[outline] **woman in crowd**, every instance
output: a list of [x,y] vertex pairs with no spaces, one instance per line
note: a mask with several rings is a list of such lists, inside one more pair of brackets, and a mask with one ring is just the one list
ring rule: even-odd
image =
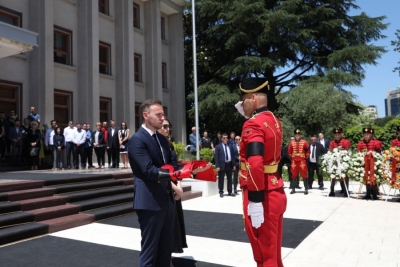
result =
[[98,165],[97,169],[104,169],[105,159],[105,144],[104,133],[102,130],[102,124],[99,122],[97,122],[96,125],[96,130],[94,134],[93,143],[93,145],[97,159]]
[[[176,215],[174,228],[173,243],[173,253],[183,253],[183,248],[187,248],[186,240],[186,236],[181,198],[183,194],[183,190],[181,186],[181,181],[171,182],[173,191],[174,189],[176,204],[176,209],[175,213]],[[169,143],[172,155],[176,160],[176,153],[174,149],[173,145],[171,141],[171,133],[172,125],[169,120],[170,119],[165,118],[162,127],[158,132],[166,137]],[[171,267],[173,266],[171,260]]]
[[56,151],[56,165],[58,169],[63,170],[64,170],[63,164],[64,158],[64,154],[63,150],[65,149],[65,138],[60,127],[56,127],[54,136],[53,137],[53,149],[57,150]]
[[123,168],[126,169],[128,168],[128,157],[126,145],[129,139],[130,134],[130,130],[128,128],[126,123],[122,121],[120,130],[118,132],[119,141],[120,149],[121,160],[124,166]]
[[30,124],[30,128],[28,131],[27,137],[28,151],[31,158],[32,165],[31,168],[32,170],[36,170],[38,169],[38,165],[40,148],[41,132],[38,128],[38,122],[34,121],[33,120]]

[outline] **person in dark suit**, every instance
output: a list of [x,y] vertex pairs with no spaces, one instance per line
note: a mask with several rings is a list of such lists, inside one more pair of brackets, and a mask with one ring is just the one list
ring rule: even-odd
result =
[[222,143],[218,145],[215,150],[215,162],[216,168],[218,172],[218,185],[220,196],[222,199],[224,190],[224,178],[226,173],[227,179],[227,190],[229,196],[236,196],[232,192],[232,172],[239,166],[235,159],[239,155],[236,155],[236,150],[232,146],[228,144],[228,136],[225,132],[222,136]]
[[112,161],[112,165],[108,167],[110,168],[119,168],[119,147],[120,147],[119,143],[119,139],[118,135],[119,127],[116,126],[114,120],[111,120],[110,126],[108,129],[108,139],[107,148],[110,152],[111,157]]
[[238,181],[239,163],[239,158],[240,144],[241,138],[238,134],[238,136],[235,136],[235,144],[231,147],[235,150],[236,156],[234,160],[236,164],[236,167],[234,171],[233,172],[233,188],[235,196],[237,193],[238,195],[237,189]]
[[9,139],[12,146],[13,164],[17,166],[21,165],[22,152],[24,144],[24,137],[26,136],[26,132],[24,128],[20,127],[20,121],[16,119],[15,123],[15,127],[11,127],[9,132],[8,139]]
[[173,191],[171,185],[172,177],[182,178],[190,176],[199,172],[208,170],[211,166],[211,163],[202,169],[199,168],[192,171],[184,170],[170,172],[164,165],[177,169],[176,159],[171,152],[168,141],[165,136],[156,132],[163,127],[164,115],[162,102],[154,99],[148,99],[142,103],[140,110],[144,122],[138,131],[130,138],[127,146],[130,165],[134,176],[134,208],[138,217],[141,233],[141,252],[139,258],[139,267],[170,267],[172,249],[173,247],[173,232],[175,213],[175,203]]
[[327,152],[329,149],[330,141],[327,139],[325,139],[323,133],[319,133],[319,138],[318,142],[324,147],[325,152]]
[[[280,161],[278,165],[278,172],[281,177],[282,177],[283,170],[283,166],[286,165],[288,170],[288,178],[290,183],[292,183],[292,178],[290,168],[291,170],[291,158],[288,154],[288,145],[281,147],[281,157]],[[294,137],[291,137],[290,141],[294,140]]]
[[102,130],[102,123],[97,121],[96,126],[96,130],[93,134],[93,144],[95,152],[97,159],[98,165],[97,169],[104,169],[105,161],[105,148],[106,144],[105,139],[105,133],[107,133]]
[[323,146],[318,141],[317,143],[317,138],[316,136],[312,136],[310,140],[311,140],[310,149],[310,156],[307,161],[308,165],[308,181],[309,189],[312,189],[312,185],[314,180],[314,172],[316,172],[317,173],[319,189],[323,190],[324,186],[323,182],[323,178],[322,174],[319,169],[320,167],[318,161],[320,157],[321,156],[326,153],[326,152]]

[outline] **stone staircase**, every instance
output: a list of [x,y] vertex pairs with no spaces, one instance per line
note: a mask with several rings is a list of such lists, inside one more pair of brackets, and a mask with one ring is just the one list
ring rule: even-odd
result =
[[[98,174],[90,176],[72,177],[59,177],[55,174],[53,179],[25,181],[14,181],[0,184],[0,246],[30,238],[87,224],[101,220],[134,212],[133,207],[133,182],[132,173],[117,173],[113,174]],[[183,186],[183,201],[202,196],[202,192],[191,191],[191,186]]]

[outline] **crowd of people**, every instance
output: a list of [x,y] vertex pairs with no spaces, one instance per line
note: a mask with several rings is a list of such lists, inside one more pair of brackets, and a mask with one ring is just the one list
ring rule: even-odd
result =
[[36,107],[30,107],[31,112],[23,121],[23,125],[13,109],[9,111],[8,118],[2,110],[0,113],[0,159],[5,160],[6,153],[12,156],[12,162],[14,166],[21,166],[23,162],[30,163],[32,170],[37,170],[39,165],[52,168],[54,170],[77,169],[95,168],[93,164],[93,151],[97,158],[97,169],[105,169],[105,156],[107,153],[108,164],[108,168],[120,168],[120,160],[123,168],[127,169],[129,163],[126,146],[130,136],[130,132],[127,123],[123,122],[118,127],[113,119],[111,120],[109,126],[107,121],[96,123],[96,129],[92,129],[89,123],[74,123],[70,120],[65,128],[57,126],[57,121],[52,120],[49,126],[46,122],[42,123],[40,116],[36,111]]

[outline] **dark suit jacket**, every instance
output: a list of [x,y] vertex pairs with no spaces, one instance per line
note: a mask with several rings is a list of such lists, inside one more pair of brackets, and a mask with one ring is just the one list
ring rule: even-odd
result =
[[[99,132],[98,139],[98,145],[99,143],[98,147],[102,147],[105,146],[106,143],[104,139],[104,133],[101,129]],[[97,133],[97,129],[96,131],[92,132],[92,136],[93,144],[95,143],[95,134]]]
[[[225,144],[221,143],[215,147],[215,163],[216,167],[221,169],[221,170],[225,169],[225,158],[224,145]],[[232,166],[238,167],[238,162],[234,159],[239,156],[237,154],[237,149],[233,148],[231,145],[227,144],[227,149],[230,149],[231,158],[232,164]]]
[[107,146],[111,148],[118,148],[120,147],[119,143],[118,132],[120,128],[116,126],[115,125],[114,134],[112,137],[112,130],[110,126],[108,129],[108,142]]
[[128,148],[129,161],[134,175],[134,209],[157,210],[161,210],[162,203],[166,201],[166,194],[167,190],[171,191],[170,197],[173,199],[173,193],[170,181],[158,182],[158,176],[160,167],[166,164],[176,165],[176,159],[172,156],[168,141],[164,136],[157,133],[157,136],[160,142],[166,162],[164,163],[163,157],[160,148],[153,138],[142,126],[130,139],[127,146]]
[[[324,138],[324,147],[325,151],[328,151],[329,149],[330,141],[329,140]],[[320,139],[319,140],[318,138],[317,143],[320,143]]]
[[[8,138],[11,142],[12,145],[18,145],[22,146],[24,144],[24,140],[23,140],[25,135],[27,134],[25,129],[23,127],[19,127],[18,133],[17,135],[16,128],[17,127],[11,127],[10,130],[8,137]],[[20,137],[21,135],[21,139],[16,143],[14,143],[13,139],[17,139],[19,135]],[[24,133],[21,132],[25,131],[24,132]]]
[[[315,152],[316,162],[317,164],[320,157],[321,156],[326,153],[324,148],[321,144],[317,142],[316,145],[315,150],[316,148]],[[309,159],[311,158],[312,147],[311,149],[312,144],[310,144],[310,156],[307,160],[308,164],[309,163]]]

